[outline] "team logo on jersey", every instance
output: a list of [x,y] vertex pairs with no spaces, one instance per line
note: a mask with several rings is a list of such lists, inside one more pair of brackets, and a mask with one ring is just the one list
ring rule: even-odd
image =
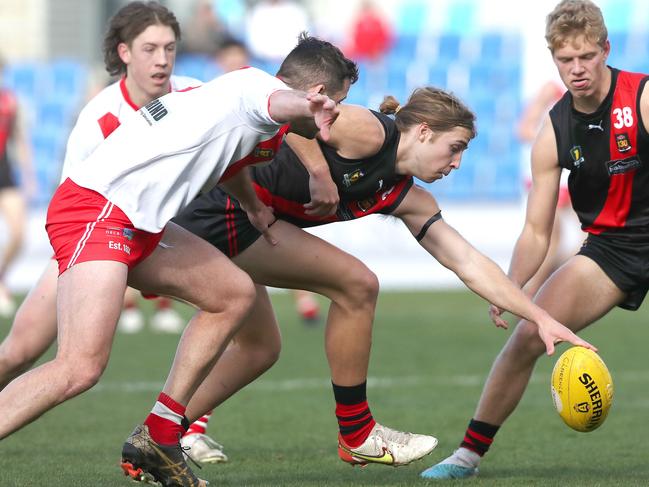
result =
[[274,150],[270,148],[268,148],[256,147],[254,151],[254,157],[266,159],[270,159],[274,157]]
[[572,157],[574,167],[579,168],[585,161],[582,150],[580,146],[573,146],[573,147],[570,151],[571,159]]
[[122,236],[128,240],[130,241],[132,240],[134,236],[134,232],[133,229],[125,228],[123,228],[122,231]]
[[632,149],[631,148],[631,147],[628,137],[626,133],[619,133],[621,134],[616,134],[615,138],[617,146],[618,151],[621,152],[626,152]]
[[143,107],[139,112],[147,122],[150,125],[160,120],[169,113],[163,103],[158,99],[151,102]]
[[370,198],[363,200],[356,203],[358,207],[362,212],[366,212],[373,207],[376,203],[376,202],[375,198]]
[[608,161],[606,165],[608,173],[611,176],[618,174],[623,174],[638,168],[642,165],[641,161],[633,157],[630,158],[613,161]]
[[358,182],[361,178],[365,176],[365,173],[361,170],[363,169],[358,169],[351,173],[345,173],[343,176],[343,183],[345,187],[349,187],[354,184]]

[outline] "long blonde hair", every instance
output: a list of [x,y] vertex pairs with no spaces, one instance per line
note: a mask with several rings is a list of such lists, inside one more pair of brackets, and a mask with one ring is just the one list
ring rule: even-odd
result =
[[395,122],[399,130],[403,131],[414,125],[425,123],[435,132],[447,132],[457,127],[463,127],[470,131],[472,138],[476,137],[475,114],[454,95],[441,89],[433,87],[422,87],[414,90],[405,105],[400,105],[396,98],[390,95],[385,97],[379,108],[382,113],[395,115]]

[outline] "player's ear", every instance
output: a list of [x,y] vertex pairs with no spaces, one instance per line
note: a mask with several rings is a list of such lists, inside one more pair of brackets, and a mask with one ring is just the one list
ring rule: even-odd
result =
[[127,44],[125,43],[120,43],[117,47],[117,52],[119,56],[123,63],[127,64],[130,63],[130,50]]
[[321,94],[326,94],[326,89],[324,84],[318,84],[313,87],[313,91],[318,93]]

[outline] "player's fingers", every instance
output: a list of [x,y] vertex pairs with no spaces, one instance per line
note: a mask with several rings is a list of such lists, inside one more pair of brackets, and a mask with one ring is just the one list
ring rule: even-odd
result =
[[553,354],[555,350],[554,341],[551,339],[546,339],[545,342],[546,348],[546,352],[548,356],[554,355]]
[[273,234],[270,229],[265,230],[267,231],[262,232],[262,234],[265,239],[269,244],[273,246],[277,245],[277,241],[273,235]]
[[595,352],[596,352],[598,351],[597,347],[582,339],[575,335],[574,338],[575,339],[567,340],[571,343],[577,346],[581,346],[582,347],[587,348]]

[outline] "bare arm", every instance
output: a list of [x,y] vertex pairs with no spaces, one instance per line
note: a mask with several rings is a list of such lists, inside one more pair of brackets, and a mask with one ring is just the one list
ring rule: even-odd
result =
[[[547,354],[553,354],[554,344],[560,341],[566,341],[589,348],[593,347],[555,320],[546,312],[535,304],[523,293],[521,289],[513,284],[496,264],[477,250],[443,219],[433,222],[418,243],[443,265],[452,271],[473,291],[488,301],[530,321],[537,324],[540,336],[546,346]],[[438,212],[439,208],[434,198],[422,188],[414,186],[393,214],[401,218],[414,236],[418,235],[429,218]]]
[[239,202],[243,210],[246,211],[248,218],[254,227],[262,233],[268,242],[274,245],[277,243],[270,231],[270,227],[276,220],[271,208],[267,207],[258,197],[255,191],[249,171],[249,167],[244,167],[239,171],[225,181],[221,181],[219,185]]
[[292,90],[278,90],[269,97],[269,115],[279,124],[290,123],[292,132],[308,138],[314,138],[319,129],[322,140],[327,141],[329,137],[329,129],[338,116],[339,112],[335,102],[325,95],[314,93],[308,93]]
[[339,199],[338,190],[331,177],[328,165],[317,142],[313,140],[306,139],[295,134],[288,134],[286,138],[286,142],[296,155],[309,173],[309,186],[311,198],[310,202],[304,205],[306,209],[306,214],[323,217],[334,215],[338,207]]
[[523,229],[514,248],[510,266],[509,275],[513,282],[522,288],[537,271],[546,256],[550,241],[558,196],[561,171],[558,161],[555,135],[548,115],[532,149],[532,185],[528,198],[526,217]]

